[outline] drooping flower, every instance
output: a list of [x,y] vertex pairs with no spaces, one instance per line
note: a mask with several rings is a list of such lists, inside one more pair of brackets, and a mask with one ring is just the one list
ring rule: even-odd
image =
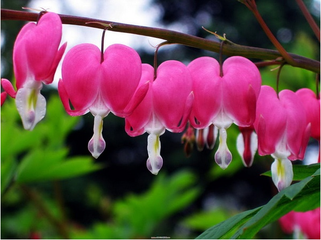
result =
[[27,23],[21,30],[18,35],[14,44],[13,53],[13,59],[14,73],[16,80],[17,91],[16,92],[8,80],[4,79],[1,80],[2,87],[11,97],[15,98],[17,108],[22,120],[24,128],[31,131],[37,123],[45,116],[46,110],[46,99],[39,93],[42,87],[42,83],[48,84],[52,83],[57,66],[61,59],[66,47],[66,43],[59,48],[62,34],[62,23],[59,15],[49,12],[43,15],[37,23]]
[[272,178],[275,185],[278,189],[280,191],[291,184],[293,177],[292,164],[290,160],[303,159],[310,132],[310,125],[307,121],[304,112],[304,108],[300,100],[296,94],[289,90],[283,90],[277,95],[274,89],[269,86],[262,86],[260,94],[257,103],[256,116],[256,120],[254,124],[255,129],[258,136],[258,151],[261,156],[266,155],[271,155],[275,160],[271,166]]
[[[115,116],[123,117],[128,116],[144,97],[148,89],[148,83],[144,83],[137,89],[141,76],[141,61],[139,56],[136,51],[129,47],[119,44],[115,44],[108,47],[102,56],[98,47],[92,44],[81,44],[72,48],[67,54],[63,62],[62,69],[62,78],[59,82],[58,87],[59,94],[66,111],[69,115],[74,116],[83,115],[90,111],[94,117],[94,134],[88,144],[88,148],[94,158],[98,158],[105,148],[105,142],[102,136],[103,120],[111,111]],[[70,102],[73,108],[70,107]]]
[[157,175],[163,164],[163,160],[160,154],[161,146],[159,137],[164,133],[166,129],[172,132],[182,132],[185,128],[192,105],[193,100],[192,83],[190,76],[185,65],[177,61],[171,60],[162,63],[157,70],[157,76],[154,81],[154,68],[147,64],[142,64],[142,74],[141,83],[148,81],[150,81],[149,89],[143,101],[138,106],[130,116],[125,118],[125,129],[128,135],[133,136],[137,136],[146,132],[149,134],[147,143],[148,157],[146,164],[148,169],[151,173]]
[[184,134],[182,135],[181,140],[181,141],[184,145],[184,150],[186,157],[190,157],[192,153],[194,146],[195,138],[194,129],[190,124],[188,121],[187,125],[188,125],[186,130]]
[[190,117],[190,121],[192,126],[197,129],[207,128],[212,123],[219,129],[219,146],[215,156],[215,161],[221,168],[225,169],[230,163],[232,159],[232,155],[228,148],[226,143],[227,137],[226,129],[233,123],[239,126],[244,127],[251,126],[255,119],[256,101],[260,91],[261,81],[260,73],[254,63],[243,57],[235,56],[227,59],[223,64],[222,69],[214,58],[208,57],[201,57],[196,59],[189,64],[188,68],[192,76],[193,82],[193,90],[195,97],[193,106]]
[[316,140],[320,141],[320,99],[318,99],[316,95],[311,89],[304,88],[297,91],[296,94],[300,99],[306,111],[307,121],[311,123],[311,137],[315,138]]
[[[315,139],[320,143],[320,100],[316,95],[311,89],[304,88],[297,91],[296,94],[300,99],[305,109],[306,116],[309,123],[311,123],[311,137]],[[320,162],[320,151],[319,149],[318,162]]]
[[304,238],[313,239],[320,239],[320,208],[304,212],[298,212],[292,211],[285,215],[279,219],[279,222],[283,231],[288,234],[294,233],[294,239],[298,239],[302,234]]
[[244,166],[249,167],[253,164],[254,157],[257,150],[258,144],[257,135],[254,131],[254,126],[249,126],[251,127],[239,127],[241,133],[238,135],[237,140],[237,149],[242,159]]

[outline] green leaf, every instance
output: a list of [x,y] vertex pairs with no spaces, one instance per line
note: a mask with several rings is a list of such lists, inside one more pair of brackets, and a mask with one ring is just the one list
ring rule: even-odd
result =
[[15,159],[7,159],[7,161],[2,161],[1,164],[1,193],[3,194],[10,184],[14,176],[15,171],[17,167],[17,165],[16,161],[13,160]]
[[59,96],[52,96],[48,102],[47,111],[49,113],[44,120],[45,125],[44,123],[41,127],[43,128],[42,131],[45,132],[49,142],[52,147],[57,147],[57,148],[61,147],[65,140],[67,135],[74,127],[80,119],[79,117],[70,117],[66,112],[62,105]]
[[[293,181],[300,181],[310,176],[317,171],[320,167],[320,163],[314,163],[316,164],[304,165],[293,165],[293,172],[294,174]],[[267,172],[261,174],[261,175],[271,177],[271,171],[267,171]]]
[[[202,233],[198,238],[222,238],[226,236],[231,236],[231,233],[234,234],[231,238],[241,238],[246,239],[253,238],[259,230],[268,224],[278,219],[282,216],[293,210],[298,211],[306,211],[314,209],[320,206],[320,168],[315,173],[301,181],[290,186],[277,194],[265,205],[256,209],[247,211],[239,214],[221,223],[216,225]],[[236,227],[239,229],[235,232]]]
[[23,183],[43,181],[52,180],[64,179],[74,177],[81,175],[100,169],[102,167],[99,165],[94,163],[93,159],[89,157],[77,157],[66,159],[67,151],[66,149],[59,150],[55,151],[46,149],[42,150],[35,150],[30,152],[22,161],[18,168],[17,172],[16,181],[19,183]]
[[212,239],[227,238],[231,236],[235,230],[249,219],[259,211],[262,207],[261,207],[254,209],[243,212],[236,215],[232,217],[225,221],[215,225],[207,230],[197,237],[197,239]]
[[118,201],[113,205],[113,210],[115,225],[123,227],[123,238],[135,238],[139,236],[150,236],[157,226],[159,224],[167,217],[176,212],[182,209],[192,202],[199,194],[199,188],[193,186],[195,177],[191,172],[186,171],[183,171],[166,178],[164,174],[159,174],[148,191],[139,195],[129,194],[124,200]]
[[209,211],[203,211],[189,216],[183,221],[183,225],[190,229],[201,231],[203,231],[212,226],[221,222],[222,222],[228,218],[230,214],[229,214],[227,210],[220,207]]
[[39,175],[37,178],[42,181],[49,180],[58,180],[70,178],[75,177],[89,173],[98,170],[102,168],[102,166],[98,164],[94,164],[94,160],[92,158],[88,157],[73,157],[75,158],[70,158],[67,160],[58,165],[56,165]]

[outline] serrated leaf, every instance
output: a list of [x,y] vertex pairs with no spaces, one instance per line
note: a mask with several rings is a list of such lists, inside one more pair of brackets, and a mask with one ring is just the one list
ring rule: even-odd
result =
[[139,195],[129,194],[124,200],[116,202],[113,207],[114,220],[118,225],[122,225],[126,231],[125,238],[132,238],[137,235],[142,236],[146,236],[150,235],[157,225],[159,223],[164,219],[174,213],[184,208],[196,198],[199,194],[199,188],[193,186],[195,177],[191,172],[183,171],[175,174],[169,177],[165,177],[163,173],[159,174],[148,191]]

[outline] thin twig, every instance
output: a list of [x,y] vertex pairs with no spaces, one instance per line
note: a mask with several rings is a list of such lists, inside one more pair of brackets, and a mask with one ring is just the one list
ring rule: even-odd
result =
[[320,29],[319,27],[314,20],[307,8],[302,0],[296,0],[297,3],[301,10],[303,14],[313,31],[319,42],[320,42]]
[[289,53],[287,52],[276,38],[267,25],[260,14],[257,8],[257,6],[255,0],[245,0],[243,3],[247,6],[249,10],[251,10],[254,15],[261,26],[263,30],[272,43],[280,53],[287,63],[291,65],[296,66],[296,62],[295,61]]
[[69,237],[68,233],[67,228],[64,223],[63,223],[59,221],[51,214],[47,208],[43,203],[42,199],[41,199],[36,191],[26,186],[22,185],[21,184],[20,188],[27,198],[35,205],[37,209],[57,230],[62,237],[63,238],[68,239]]
[[[212,51],[218,53],[220,50],[220,45],[218,42],[170,30],[158,28],[147,27],[100,20],[96,19],[81,17],[60,14],[61,19],[64,24],[76,25],[104,29],[108,25],[110,26],[109,31],[121,32],[153,37],[166,40],[170,43],[175,44],[180,44],[201,49]],[[279,52],[275,50],[259,48],[235,44],[227,44],[223,50],[223,54],[230,56],[243,56],[248,58],[264,60],[272,60],[282,57]],[[14,20],[35,21],[38,15],[37,13],[5,9],[1,9],[1,20]],[[295,61],[295,66],[290,63],[287,63],[293,66],[309,70],[320,74],[320,62],[309,58],[294,54],[288,53]],[[278,64],[277,60],[275,63]]]

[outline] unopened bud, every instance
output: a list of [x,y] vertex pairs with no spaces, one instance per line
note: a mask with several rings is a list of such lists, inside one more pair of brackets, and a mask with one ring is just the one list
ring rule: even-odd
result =
[[186,157],[190,157],[191,154],[193,150],[193,146],[195,141],[194,128],[190,126],[189,122],[188,125],[188,127],[185,133],[183,134],[181,140],[183,144],[184,142],[184,150]]

